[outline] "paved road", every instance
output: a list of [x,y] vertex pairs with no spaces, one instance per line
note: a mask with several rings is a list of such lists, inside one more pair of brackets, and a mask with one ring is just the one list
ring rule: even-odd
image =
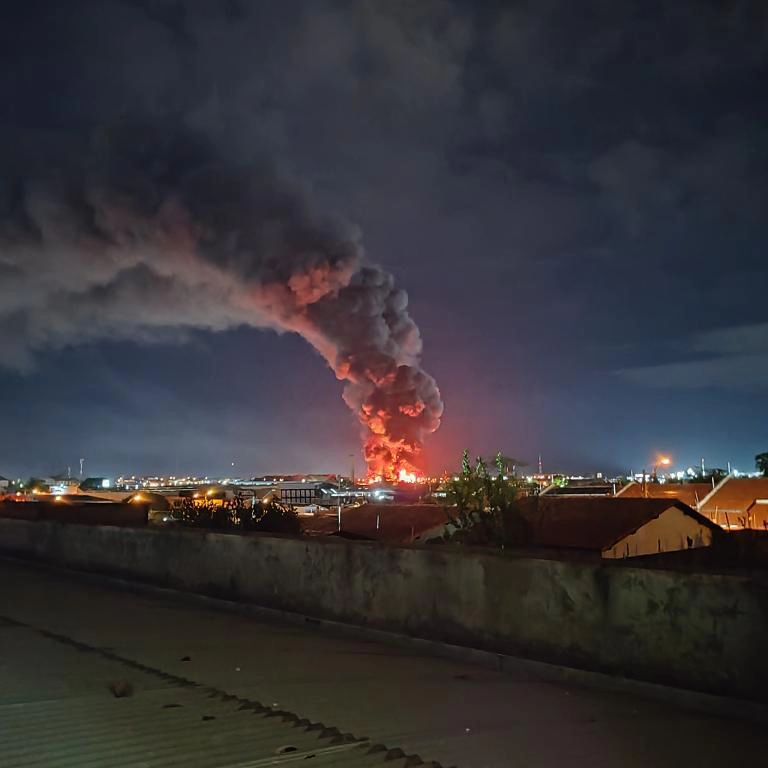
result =
[[[184,765],[235,765],[223,752],[232,739],[256,739],[252,732],[244,733],[238,707],[222,717],[222,709],[235,704],[223,692],[355,735],[459,768],[523,766],[527,768],[582,768],[693,765],[700,768],[765,762],[764,725],[745,722],[735,710],[732,718],[702,715],[658,701],[543,682],[529,676],[505,674],[378,644],[339,637],[311,628],[264,621],[195,604],[174,597],[130,593],[73,576],[0,560],[0,665],[0,744],[13,738],[26,745],[20,733],[29,717],[42,725],[56,722],[79,733],[91,731],[77,708],[97,704],[100,714],[91,721],[103,729],[125,717],[126,706],[149,722],[161,712],[181,718],[194,713],[195,729],[183,731],[193,744],[197,759]],[[313,765],[367,765],[361,754],[338,763],[320,752]],[[115,698],[107,688],[116,684],[132,687],[131,697]],[[206,717],[228,722],[231,736],[212,729]],[[137,760],[136,765],[156,765],[176,732],[171,730],[155,761]],[[131,720],[134,753],[145,735]],[[49,765],[27,753],[16,765]],[[149,736],[166,739],[166,725],[157,722]],[[213,699],[200,703],[201,686],[211,686]],[[91,765],[120,766],[128,763],[114,757]],[[243,767],[278,763],[239,761]],[[270,749],[284,738],[270,734]],[[2,765],[13,764],[0,748]],[[184,688],[181,679],[201,684]]]

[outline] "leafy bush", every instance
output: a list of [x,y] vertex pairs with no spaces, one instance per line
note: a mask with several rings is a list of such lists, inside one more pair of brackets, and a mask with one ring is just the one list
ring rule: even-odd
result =
[[449,540],[468,544],[504,547],[525,545],[527,538],[527,523],[516,506],[517,490],[514,481],[506,480],[504,473],[505,467],[502,455],[498,454],[495,462],[498,472],[496,477],[492,477],[484,460],[479,457],[472,466],[467,450],[463,454],[461,475],[448,485],[448,500],[452,506],[449,515],[454,531],[448,536]]
[[196,527],[216,529],[300,534],[301,528],[299,518],[293,509],[274,500],[266,504],[239,497],[223,502],[185,498],[176,512],[182,524]]

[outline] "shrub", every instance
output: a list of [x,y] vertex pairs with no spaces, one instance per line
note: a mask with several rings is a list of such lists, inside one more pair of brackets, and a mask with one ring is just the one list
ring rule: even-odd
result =
[[455,530],[448,536],[449,540],[466,544],[504,547],[525,545],[527,539],[527,524],[516,505],[517,491],[514,481],[505,480],[503,457],[499,453],[496,459],[497,477],[492,477],[483,459],[478,458],[473,467],[466,450],[463,456],[461,473],[458,479],[451,482],[448,488],[448,499],[452,507],[449,511],[451,522]]
[[299,518],[293,509],[274,500],[265,504],[239,497],[221,502],[185,498],[176,512],[182,524],[201,528],[298,534],[302,531]]

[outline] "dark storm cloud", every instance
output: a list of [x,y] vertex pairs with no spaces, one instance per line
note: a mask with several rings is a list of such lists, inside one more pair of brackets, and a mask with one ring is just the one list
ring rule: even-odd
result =
[[618,371],[618,375],[632,382],[649,388],[677,390],[720,389],[731,391],[747,391],[764,393],[768,391],[768,322],[751,325],[720,329],[699,334],[676,344],[679,355],[685,359],[679,362],[629,368]]
[[[29,156],[55,178],[65,157],[87,155],[96,129],[137,113],[203,134],[227,168],[260,162],[265,155],[288,176],[310,179],[310,197],[362,224],[372,257],[394,270],[417,296],[428,331],[427,354],[484,368],[490,413],[507,406],[505,381],[516,373],[499,362],[508,347],[535,385],[562,386],[591,363],[606,371],[680,364],[679,381],[702,377],[686,366],[691,358],[726,359],[715,350],[676,348],[671,361],[646,342],[650,334],[697,341],[714,329],[761,324],[766,319],[761,290],[767,229],[760,202],[766,198],[768,105],[760,92],[768,61],[768,6],[759,0],[672,3],[462,2],[455,0],[270,3],[158,0],[29,3],[8,17],[0,32],[8,66],[0,67],[0,158],[6,179],[23,171]],[[242,322],[238,303],[224,310],[222,296],[240,288],[214,283],[207,296],[185,282],[174,299],[181,319],[210,302],[210,327],[218,330]],[[24,356],[24,333],[57,343],[19,313],[6,312],[10,342],[6,355]],[[138,264],[111,288],[118,300],[132,301],[144,278]],[[465,387],[451,386],[451,366],[443,365],[458,411],[480,407]],[[59,311],[61,327],[98,328],[93,318]],[[10,284],[20,267],[0,255],[0,281]],[[20,189],[4,185],[0,205],[14,205]],[[162,301],[156,301],[155,332],[167,332]],[[487,440],[506,441],[516,428],[514,420]],[[472,329],[464,349],[451,343],[466,327]],[[742,368],[761,370],[749,351]],[[630,361],[611,352],[621,345]],[[48,227],[57,216],[47,208]]]

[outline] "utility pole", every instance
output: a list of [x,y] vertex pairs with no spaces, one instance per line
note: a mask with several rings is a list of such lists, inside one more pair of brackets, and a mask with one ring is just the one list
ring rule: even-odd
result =
[[338,490],[339,494],[337,498],[338,502],[337,515],[337,529],[340,533],[341,529],[342,519],[342,478],[340,474],[338,476]]

